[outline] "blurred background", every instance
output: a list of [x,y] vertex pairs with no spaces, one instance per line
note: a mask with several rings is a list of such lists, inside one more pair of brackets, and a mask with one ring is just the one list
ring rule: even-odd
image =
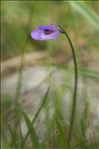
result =
[[[73,86],[74,78],[74,70],[71,51],[70,46],[67,40],[61,33],[56,41],[36,41],[31,38],[31,32],[36,29],[41,25],[57,24],[63,27],[69,35],[73,44],[75,50],[77,61],[79,78],[78,85],[77,120],[79,116],[78,113],[83,113],[85,107],[85,103],[89,104],[88,105],[87,109],[89,109],[88,122],[88,129],[93,130],[97,139],[99,136],[99,127],[99,1],[64,1],[60,0],[58,1],[33,1],[2,1],[1,4],[1,82],[2,110],[2,128],[3,148],[5,149],[10,146],[15,148],[15,143],[11,144],[11,134],[9,132],[8,126],[11,125],[11,128],[14,128],[15,118],[13,110],[16,103],[19,102],[22,110],[28,113],[31,120],[36,110],[37,110],[42,98],[44,95],[48,86],[51,88],[50,94],[48,99],[47,107],[49,110],[49,116],[51,112],[52,114],[56,106],[54,100],[58,101],[57,107],[62,110],[64,117],[68,122],[70,118],[70,109],[72,101]],[[39,139],[44,138],[45,132],[45,126],[43,129],[41,117],[39,117],[40,121],[36,124],[38,132]],[[23,120],[22,121],[21,127],[23,135],[26,134],[26,127]],[[52,131],[52,121],[50,121],[50,125],[48,130]],[[55,144],[52,143],[48,148],[52,148]],[[7,138],[7,135],[9,135],[10,139]],[[42,113],[44,119],[44,111]],[[88,130],[88,138],[90,136]],[[45,124],[45,122],[43,119],[43,123]],[[45,111],[46,114],[46,108]]]

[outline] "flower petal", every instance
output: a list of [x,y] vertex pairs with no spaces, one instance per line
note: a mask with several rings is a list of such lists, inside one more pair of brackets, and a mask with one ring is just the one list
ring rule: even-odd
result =
[[41,40],[41,36],[40,38],[42,31],[38,30],[34,30],[36,31],[32,31],[31,36],[33,39],[37,40]]
[[43,25],[38,27],[40,28],[38,29],[43,30],[48,29],[48,26],[45,26]]
[[57,39],[59,32],[56,31],[48,35],[45,35],[43,32],[41,35],[41,39],[44,40],[55,39],[53,40]]
[[[57,39],[59,33],[59,29],[58,31],[57,26],[53,25],[48,25],[50,26],[40,26],[37,30],[33,31],[32,30],[31,36],[33,39],[38,40],[44,40],[55,39],[53,40]],[[49,32],[48,31],[46,35],[46,30],[50,31]]]

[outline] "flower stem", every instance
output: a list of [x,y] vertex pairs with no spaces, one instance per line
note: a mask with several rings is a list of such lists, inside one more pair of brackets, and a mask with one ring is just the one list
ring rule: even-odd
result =
[[69,36],[65,30],[59,26],[57,27],[59,27],[59,31],[64,34],[65,34],[65,35],[67,38],[71,47],[72,52],[73,56],[74,66],[75,71],[75,75],[74,78],[75,76],[74,80],[75,78],[74,87],[73,97],[72,108],[71,115],[70,124],[68,132],[68,139],[67,142],[68,140],[68,145],[70,145],[72,134],[72,132],[74,124],[75,114],[76,108],[76,104],[77,96],[76,98],[77,94],[77,84],[78,80],[77,65],[76,58],[74,49],[71,41]]

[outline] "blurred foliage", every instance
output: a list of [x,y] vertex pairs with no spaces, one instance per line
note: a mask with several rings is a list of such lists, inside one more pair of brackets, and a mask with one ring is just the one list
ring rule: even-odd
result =
[[81,2],[77,2],[69,1],[69,2],[74,9],[81,14],[83,15],[81,16],[84,16],[90,24],[92,24],[94,27],[95,28],[99,31],[99,16],[94,13],[95,12],[91,10],[93,9],[91,9],[85,5],[85,4]]
[[[84,35],[85,40],[90,38],[90,34],[95,34],[94,38],[95,37],[93,42],[98,42],[97,40],[97,36],[99,37],[95,31],[95,29],[89,22],[85,21],[85,18],[81,16],[81,14],[74,11],[72,7],[72,5],[76,4],[77,3],[71,1],[70,4],[68,1],[64,2],[60,1],[43,1],[45,2],[39,1],[40,2],[33,1],[35,2],[29,1],[2,1],[1,6],[1,28],[2,26],[1,35],[1,40],[2,56],[2,60],[12,57],[21,53],[21,49],[24,43],[26,35],[27,29],[28,31],[28,35],[27,52],[28,52],[36,50],[46,50],[49,48],[47,42],[41,42],[33,41],[30,36],[30,34],[32,30],[37,28],[39,25],[44,24],[46,25],[55,23],[60,25],[64,27],[69,33],[70,31],[70,35],[74,37],[72,40],[74,40],[76,35],[80,36],[80,39],[78,36],[78,41],[83,38]],[[91,1],[82,2],[87,4],[86,7],[87,9],[87,6],[94,11],[95,15],[99,15],[98,5],[99,7],[99,2]],[[55,42],[53,42],[53,47],[56,47],[53,49],[62,49],[63,46],[65,41],[60,40],[60,45]],[[31,25],[30,23],[29,29],[27,28],[28,20],[29,15],[31,11],[31,9],[33,9],[32,16]],[[91,18],[91,16],[89,13],[89,17]],[[86,37],[86,35],[89,36],[89,37]],[[85,16],[86,18],[86,13]]]

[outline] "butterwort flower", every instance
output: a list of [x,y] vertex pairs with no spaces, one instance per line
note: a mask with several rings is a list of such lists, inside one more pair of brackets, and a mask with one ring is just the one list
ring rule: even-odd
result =
[[51,39],[56,40],[58,36],[60,31],[59,30],[58,26],[56,25],[50,25],[46,26],[42,25],[43,26],[38,26],[40,27],[36,30],[32,31],[31,36],[33,39],[38,40],[47,40]]
[[71,48],[73,57],[75,72],[74,81],[75,79],[74,86],[73,99],[73,103],[72,108],[71,117],[69,129],[68,134],[68,144],[70,144],[72,133],[72,131],[74,123],[75,114],[76,104],[77,88],[78,76],[77,65],[75,52],[70,38],[66,31],[61,27],[58,25],[50,25],[46,26],[38,26],[40,27],[36,30],[32,31],[31,36],[33,39],[38,40],[47,40],[51,39],[53,40],[57,39],[57,38],[59,34],[59,33],[63,33],[67,38]]

